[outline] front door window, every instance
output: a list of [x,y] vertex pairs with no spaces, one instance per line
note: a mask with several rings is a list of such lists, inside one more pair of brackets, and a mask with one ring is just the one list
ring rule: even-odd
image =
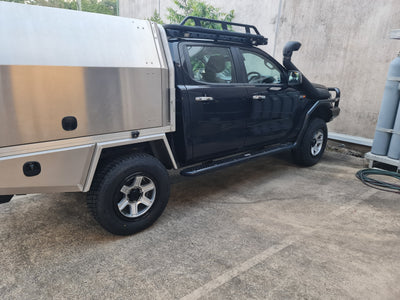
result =
[[248,83],[255,84],[278,84],[282,83],[282,75],[280,70],[270,60],[255,53],[244,50],[241,50],[242,55],[244,60],[244,66],[245,66]]

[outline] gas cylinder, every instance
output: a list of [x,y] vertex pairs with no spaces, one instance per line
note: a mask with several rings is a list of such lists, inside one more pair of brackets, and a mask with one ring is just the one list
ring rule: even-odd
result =
[[[383,97],[375,133],[374,139],[371,151],[371,154],[387,156],[390,145],[393,143],[391,154],[396,153],[397,159],[400,154],[400,112],[399,108],[400,94],[399,83],[400,85],[400,53],[390,64]],[[393,132],[397,132],[393,134],[393,142],[391,142]],[[398,130],[394,129],[397,125]]]

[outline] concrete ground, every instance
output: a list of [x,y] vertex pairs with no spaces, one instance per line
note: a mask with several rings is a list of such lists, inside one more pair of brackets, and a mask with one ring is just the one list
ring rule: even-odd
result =
[[9,203],[0,206],[0,241],[1,247],[0,266],[1,270],[0,285],[1,299],[72,298],[163,299],[400,299],[400,195],[367,188],[354,177],[355,172],[363,167],[362,159],[328,151],[320,164],[310,168],[298,168],[285,157],[265,158],[195,178],[172,177],[172,193],[168,207],[159,220],[149,229],[130,237],[119,237],[110,235],[97,225],[86,210],[84,194],[58,194],[19,196]]

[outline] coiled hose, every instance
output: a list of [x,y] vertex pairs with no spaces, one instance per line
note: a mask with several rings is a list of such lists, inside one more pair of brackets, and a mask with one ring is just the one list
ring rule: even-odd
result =
[[365,185],[381,190],[390,192],[399,193],[400,193],[400,185],[383,181],[373,178],[369,177],[369,175],[374,175],[387,176],[400,180],[400,174],[396,172],[392,172],[379,169],[365,169],[361,170],[356,173],[356,177],[362,181]]

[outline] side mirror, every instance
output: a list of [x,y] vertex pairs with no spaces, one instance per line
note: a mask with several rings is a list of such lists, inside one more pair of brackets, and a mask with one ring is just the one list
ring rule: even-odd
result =
[[296,86],[302,84],[302,76],[301,72],[300,72],[296,70],[290,70],[292,71],[288,71],[288,85],[291,86]]

